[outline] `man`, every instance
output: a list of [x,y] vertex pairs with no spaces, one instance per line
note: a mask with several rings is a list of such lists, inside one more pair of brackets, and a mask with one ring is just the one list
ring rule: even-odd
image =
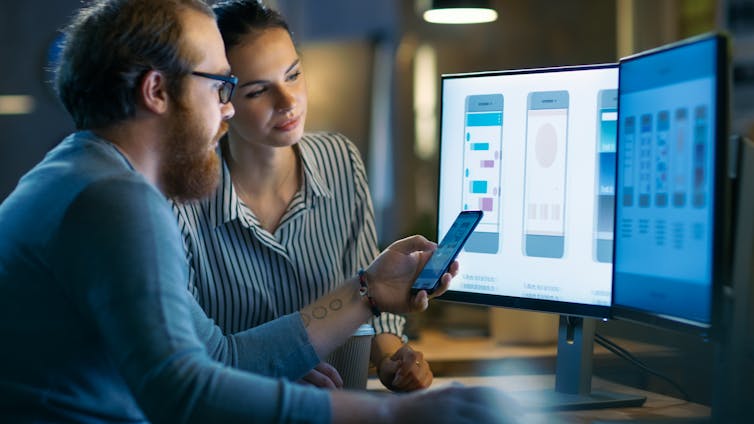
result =
[[[473,422],[500,418],[491,407],[498,399],[492,390],[454,388],[414,395],[383,398],[342,391],[329,392],[256,375],[250,371],[296,380],[339,345],[377,309],[399,313],[426,309],[428,298],[424,292],[410,299],[408,287],[435,246],[419,236],[398,241],[385,250],[362,274],[300,311],[240,334],[224,337],[186,291],[187,272],[179,234],[166,198],[192,199],[212,190],[218,164],[214,149],[225,121],[234,113],[229,101],[234,84],[213,15],[201,0],[103,0],[81,10],[68,29],[56,85],[61,99],[78,128],[22,179],[14,192],[0,206],[0,409],[3,420],[45,422],[398,422]],[[447,289],[451,275],[445,274],[440,293]]]

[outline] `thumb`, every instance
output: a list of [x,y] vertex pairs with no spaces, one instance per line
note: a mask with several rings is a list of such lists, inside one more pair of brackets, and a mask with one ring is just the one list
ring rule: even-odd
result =
[[400,360],[407,346],[406,344],[403,344],[400,348],[396,350],[390,358],[391,360],[396,361]]

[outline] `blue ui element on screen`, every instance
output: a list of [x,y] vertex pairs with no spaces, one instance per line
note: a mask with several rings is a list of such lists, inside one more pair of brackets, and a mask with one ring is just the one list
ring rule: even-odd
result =
[[703,40],[624,60],[620,63],[619,82],[617,197],[616,203],[614,304],[679,319],[710,324],[711,315],[714,203],[714,138],[715,130],[717,39]]
[[596,183],[595,198],[596,211],[594,237],[594,260],[605,263],[612,263],[613,257],[613,225],[615,194],[615,172],[617,125],[617,89],[605,89],[598,92],[598,131],[596,155],[597,174]]
[[471,236],[465,246],[466,251],[491,254],[497,253],[500,245],[501,219],[500,209],[501,205],[502,141],[504,98],[502,94],[495,93],[473,94],[465,97],[465,101],[463,137],[464,141],[463,154],[463,172],[464,186],[461,202],[461,210],[483,210],[484,216],[476,230]]
[[502,112],[494,112],[492,113],[481,113],[471,114],[467,115],[467,120],[466,127],[479,126],[498,126],[502,125]]
[[470,146],[470,150],[481,151],[486,151],[490,149],[490,144],[488,143],[471,143]]

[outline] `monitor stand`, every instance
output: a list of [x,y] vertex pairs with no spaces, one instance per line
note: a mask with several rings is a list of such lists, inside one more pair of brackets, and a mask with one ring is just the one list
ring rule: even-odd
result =
[[592,370],[592,358],[596,321],[592,319],[571,316],[561,315],[559,320],[558,345],[556,364],[555,388],[531,391],[516,391],[508,392],[524,409],[537,410],[570,410],[641,406],[645,401],[647,397],[596,390],[591,390]]

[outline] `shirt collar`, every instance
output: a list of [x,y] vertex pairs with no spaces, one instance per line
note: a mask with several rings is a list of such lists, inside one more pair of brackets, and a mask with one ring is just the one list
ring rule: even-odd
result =
[[218,149],[218,155],[220,156],[221,170],[219,185],[215,193],[210,206],[213,210],[211,214],[213,228],[217,228],[220,225],[238,218],[240,215],[240,200],[232,182],[228,167],[222,156],[220,149]]
[[320,197],[332,198],[332,193],[320,171],[316,166],[316,161],[312,151],[305,142],[305,137],[295,147],[303,164],[304,172],[304,187],[308,188],[313,196]]
[[[221,174],[218,188],[210,202],[212,226],[216,228],[221,225],[240,218],[243,213],[240,199],[232,183],[229,169],[220,149],[218,148],[217,152],[220,158],[221,166]],[[310,208],[314,199],[319,197],[332,198],[332,192],[317,168],[312,152],[306,148],[302,148],[300,143],[294,146],[303,164],[303,180],[302,185],[307,209]]]

